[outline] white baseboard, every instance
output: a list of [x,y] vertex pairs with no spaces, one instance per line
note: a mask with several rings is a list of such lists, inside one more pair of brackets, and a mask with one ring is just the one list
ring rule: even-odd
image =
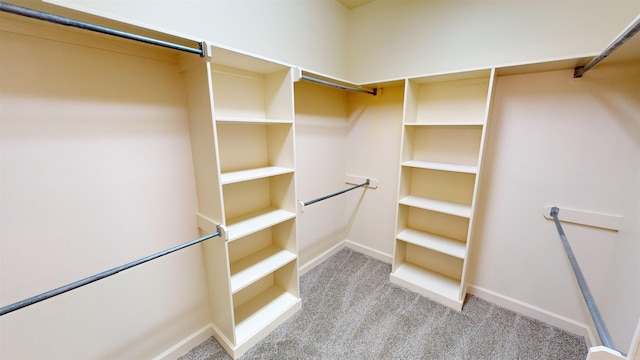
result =
[[176,359],[181,356],[185,354],[189,351],[209,338],[214,335],[213,324],[208,324],[187,337],[163,352],[154,358],[153,360],[171,360]]
[[300,266],[298,271],[300,276],[307,272],[327,259],[345,247],[355,251],[372,257],[390,264],[392,261],[392,255],[380,251],[357,243],[347,239],[340,242],[324,252],[310,261]]
[[342,242],[345,243],[346,247],[355,251],[372,257],[387,263],[392,264],[392,255],[388,254],[361,244],[360,244],[347,239]]
[[521,301],[495,292],[481,287],[469,284],[468,287],[468,293],[510,310],[514,311],[543,322],[575,334],[585,337],[586,344],[590,347],[597,344],[595,339],[593,330],[587,325],[568,318],[564,316],[560,315]]
[[345,241],[341,241],[318,256],[314,258],[306,263],[302,265],[300,265],[298,270],[299,276],[301,276],[330,257],[346,246]]

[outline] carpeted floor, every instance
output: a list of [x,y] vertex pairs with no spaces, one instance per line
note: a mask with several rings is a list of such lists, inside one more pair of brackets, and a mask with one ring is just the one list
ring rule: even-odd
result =
[[[300,284],[303,303],[301,310],[242,356],[240,360],[255,359],[504,359],[534,359],[585,360],[587,352],[586,344],[583,338],[500,307],[473,296],[468,298],[461,313],[457,312],[389,282],[390,265],[345,248],[301,277]],[[231,359],[214,339],[210,338],[183,356],[180,360]]]

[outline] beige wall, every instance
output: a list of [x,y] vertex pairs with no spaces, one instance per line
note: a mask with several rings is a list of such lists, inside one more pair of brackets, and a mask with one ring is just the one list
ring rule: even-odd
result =
[[197,1],[167,0],[149,2],[142,0],[124,1],[116,0],[98,1],[76,0],[52,0],[51,2],[142,24],[183,34],[279,61],[337,77],[346,77],[346,30],[347,10],[336,1],[318,0],[246,0],[238,1],[216,0]]
[[595,53],[599,52],[620,33],[625,26],[640,12],[640,3],[635,0],[624,0],[612,2],[599,0],[571,1],[527,0],[523,1],[495,0],[488,1],[454,0],[421,1],[417,0],[380,0],[350,11],[348,20],[347,71],[349,78],[358,83],[372,83],[377,81],[433,73],[525,62]]
[[375,96],[364,94],[349,94],[349,117],[348,150],[346,154],[348,174],[377,179],[378,189],[367,189],[363,194],[359,189],[347,195],[347,210],[350,225],[347,239],[375,253],[369,255],[376,256],[378,251],[380,258],[390,262],[393,251],[393,243],[395,227],[395,212],[397,205],[400,151],[402,128],[402,110],[404,90],[403,86],[394,86],[383,90],[381,95]]
[[[345,92],[328,87],[305,82],[295,84],[296,152],[297,200],[308,201],[335,192],[344,188],[347,147],[347,98]],[[341,196],[309,205],[298,217],[299,252],[300,264],[304,266],[321,254],[345,239],[347,232],[345,206],[345,198]]]
[[[49,41],[2,31],[0,35],[0,174],[0,304],[6,305],[157,252],[198,237],[195,215],[197,205],[183,84],[176,64],[66,43],[74,37],[63,31],[63,41]],[[76,290],[0,317],[0,359],[151,358],[209,323],[209,309],[202,255],[197,246],[126,271]],[[58,31],[44,25],[38,34],[55,37]],[[2,19],[2,27],[14,29],[7,17]]]
[[553,222],[542,217],[542,208],[548,205],[623,216],[625,220],[619,233],[586,226],[565,223],[564,228],[586,279],[620,350],[627,351],[640,311],[636,301],[640,292],[638,277],[640,258],[627,252],[637,249],[638,217],[638,162],[640,158],[640,126],[638,122],[640,85],[637,64],[635,68],[596,68],[581,80],[573,80],[571,69],[559,71],[499,77],[497,84],[485,172],[485,185],[482,191],[479,215],[478,242],[474,244],[471,284],[482,294],[486,292],[497,294],[498,300],[527,304],[529,308],[554,314],[548,321],[566,320],[586,324],[591,322]]

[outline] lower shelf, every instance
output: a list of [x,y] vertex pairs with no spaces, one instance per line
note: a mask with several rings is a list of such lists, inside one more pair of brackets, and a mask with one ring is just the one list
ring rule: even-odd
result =
[[457,310],[461,310],[463,302],[461,298],[461,283],[457,280],[407,262],[405,262],[397,266],[390,276],[390,282],[400,285],[431,299]]
[[232,241],[243,237],[266,228],[280,223],[293,218],[297,215],[292,212],[280,209],[272,208],[267,208],[261,210],[252,212],[248,214],[228,220],[227,224],[227,228],[229,239],[228,241]]
[[243,345],[253,337],[266,331],[267,333],[273,328],[280,324],[279,318],[282,322],[301,307],[301,299],[277,286],[273,286],[251,300],[247,302],[235,310],[236,328],[236,341],[239,346]]
[[273,245],[230,264],[231,280],[231,287],[232,293],[239,291],[248,285],[296,259],[296,254]]

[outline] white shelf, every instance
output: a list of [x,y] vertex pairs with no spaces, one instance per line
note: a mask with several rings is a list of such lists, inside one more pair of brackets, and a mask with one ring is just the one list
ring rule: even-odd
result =
[[400,264],[392,274],[392,276],[421,288],[427,289],[431,292],[438,294],[448,299],[454,300],[458,300],[460,289],[460,283],[459,281],[435,272],[433,272],[419,266],[405,262]]
[[241,123],[252,124],[292,124],[294,120],[277,119],[255,118],[238,117],[226,116],[217,116],[216,119],[217,122]]
[[413,160],[402,162],[402,166],[417,168],[446,171],[476,174],[478,169],[478,166],[459,164],[437,162],[433,162]]
[[282,167],[272,166],[268,167],[264,167],[252,169],[231,172],[223,173],[221,175],[221,181],[222,185],[252,180],[262,178],[280,175],[288,173],[293,173],[295,169]]
[[403,198],[399,201],[400,204],[448,214],[466,218],[470,218],[471,214],[471,206],[467,205],[439,200],[425,198],[417,196],[410,195]]
[[295,308],[300,302],[299,298],[291,294],[276,286],[273,286],[268,289],[241,306],[235,309],[236,329],[236,342],[240,345],[269,325],[282,315]]
[[238,217],[227,220],[227,228],[229,237],[228,241],[232,241],[250,234],[261,230],[285,221],[294,218],[297,214],[285,210],[273,208],[266,208]]
[[278,247],[274,245],[261,250],[230,264],[231,282],[231,288],[233,294],[238,291],[296,259],[296,254]]
[[475,122],[471,121],[469,122],[460,121],[456,122],[405,122],[404,125],[407,126],[483,126],[484,124],[480,122]]
[[457,258],[464,259],[466,251],[466,244],[457,240],[428,233],[413,229],[407,228],[399,233],[396,238],[403,241],[425,248],[449,255]]

